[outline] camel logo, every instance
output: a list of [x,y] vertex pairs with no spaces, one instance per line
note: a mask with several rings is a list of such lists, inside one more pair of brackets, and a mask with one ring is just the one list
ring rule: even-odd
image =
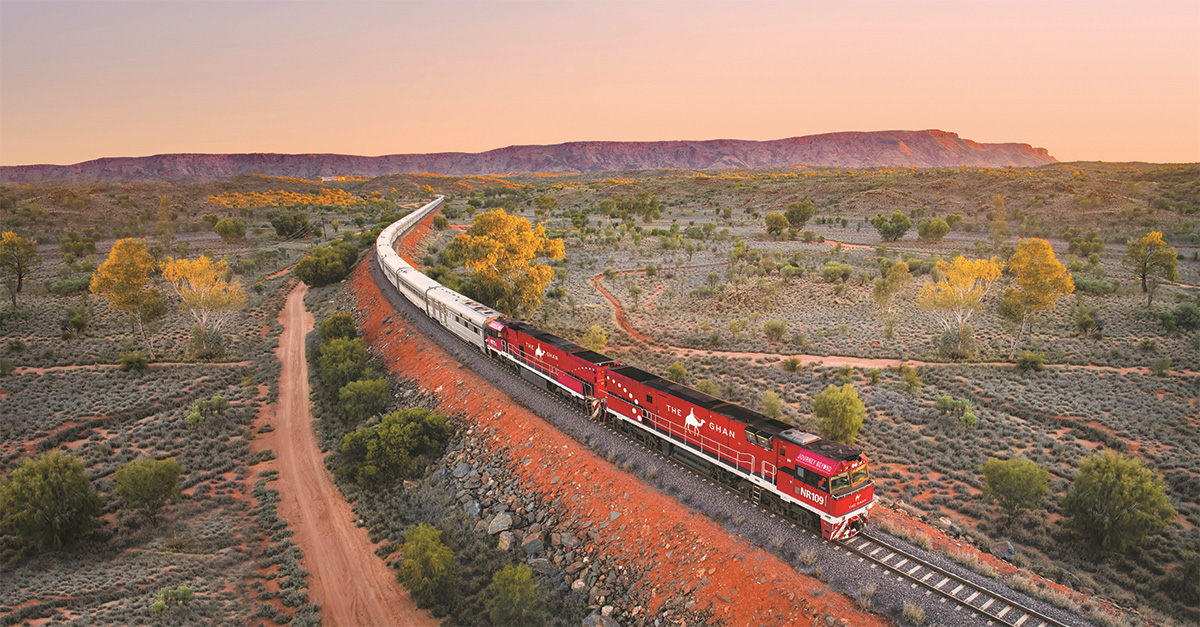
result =
[[688,415],[685,419],[685,432],[689,430],[695,430],[696,434],[700,435],[700,427],[706,422],[703,420],[697,420],[694,414],[694,410],[690,410]]
[[543,357],[546,353],[539,347],[541,346],[537,346],[536,348],[535,346],[535,357],[539,358],[539,359]]

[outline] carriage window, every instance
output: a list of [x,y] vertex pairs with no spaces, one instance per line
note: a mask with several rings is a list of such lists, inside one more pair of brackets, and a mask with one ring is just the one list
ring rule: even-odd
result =
[[764,436],[758,433],[757,438],[758,442],[756,443],[761,447],[770,450],[773,448],[771,436]]
[[746,439],[749,443],[756,444],[755,435],[750,429],[746,429],[745,434]]
[[646,397],[646,402],[652,404],[653,402],[652,396],[649,394],[647,394]]

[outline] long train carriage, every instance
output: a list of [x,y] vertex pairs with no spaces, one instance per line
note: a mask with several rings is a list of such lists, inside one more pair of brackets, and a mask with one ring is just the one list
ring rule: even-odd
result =
[[440,197],[384,229],[377,241],[377,260],[388,281],[415,306],[461,339],[516,369],[524,379],[577,403],[593,419],[611,421],[614,427],[741,491],[761,504],[816,528],[830,541],[851,538],[864,526],[875,500],[866,457],[855,449],[799,431],[746,408],[703,393],[619,362],[494,310],[445,287],[416,270],[395,252],[395,242],[401,235],[444,202]]

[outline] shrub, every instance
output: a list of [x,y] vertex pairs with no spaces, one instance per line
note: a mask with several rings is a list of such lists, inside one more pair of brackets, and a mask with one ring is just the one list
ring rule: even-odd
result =
[[0,530],[12,535],[19,543],[42,550],[58,548],[72,543],[99,525],[102,502],[96,493],[86,472],[83,459],[55,451],[26,460],[0,480]]
[[[307,217],[304,213],[277,213],[269,215],[270,223],[276,232],[277,236],[288,239],[293,239],[307,234],[311,232],[312,226]],[[216,221],[211,225],[215,227]],[[205,216],[207,224],[208,216]]]
[[1162,478],[1135,458],[1127,458],[1114,452],[1106,452],[1085,459],[1081,462],[1071,490],[1062,500],[1062,510],[1066,526],[1077,533],[1093,546],[1103,549],[1120,551],[1143,542],[1148,535],[1165,530],[1177,514],[1168,501],[1166,488]]
[[1048,489],[1048,470],[1029,460],[1021,458],[1002,460],[991,458],[980,468],[984,478],[983,495],[996,502],[1011,515],[1023,509],[1031,509],[1044,498]]
[[717,396],[719,392],[718,386],[709,379],[701,379],[695,384],[695,389],[703,393],[713,396]]
[[148,458],[141,458],[125,465],[117,470],[114,477],[116,494],[125,502],[130,509],[143,510],[153,517],[170,501],[178,498],[181,492],[180,479],[183,468],[174,458],[159,460]]
[[420,476],[429,462],[441,455],[454,430],[444,416],[422,409],[406,409],[386,415],[377,427],[368,427],[345,435],[342,442],[339,464],[335,472],[338,477],[352,481],[364,488],[392,485],[401,480]]
[[60,280],[53,283],[48,286],[48,290],[52,293],[59,296],[65,296],[88,290],[91,282],[91,277],[87,276]]
[[213,231],[224,241],[244,240],[246,232],[246,223],[242,220],[236,220],[229,218],[225,218],[216,223],[213,227]]
[[449,225],[449,220],[446,216],[442,215],[435,215],[433,219],[433,225],[435,229],[440,230],[445,230]]
[[787,321],[776,319],[767,321],[763,326],[764,333],[767,339],[773,342],[778,342],[783,338],[787,331]]
[[326,247],[320,247],[314,248],[309,256],[301,260],[296,266],[294,272],[296,277],[311,287],[320,287],[342,281],[349,274],[350,270],[357,259],[358,251],[357,246],[342,239]]
[[598,325],[592,325],[580,344],[589,349],[598,352],[606,346],[607,342],[607,337],[603,329]]
[[333,314],[321,323],[320,328],[320,335],[323,342],[327,342],[337,339],[353,339],[357,337],[357,330],[353,319],[349,313],[345,312],[338,312]]
[[763,408],[763,413],[770,418],[777,420],[782,416],[782,401],[778,394],[771,390],[763,392],[761,399],[761,403]]
[[1149,367],[1150,371],[1157,376],[1164,377],[1168,375],[1172,366],[1172,360],[1166,357],[1162,357],[1152,362]]
[[1017,363],[1017,368],[1022,371],[1026,371],[1041,372],[1044,368],[1045,359],[1043,353],[1031,351],[1025,351],[1018,356]]
[[227,347],[227,341],[224,334],[210,328],[206,330],[200,324],[194,324],[191,329],[189,340],[185,354],[190,359],[208,360],[220,358],[225,354]]
[[904,602],[902,611],[903,617],[906,622],[916,625],[923,625],[926,621],[925,613],[922,607],[909,602]]
[[1078,292],[1101,296],[1113,293],[1117,288],[1117,283],[1110,283],[1101,279],[1085,277],[1077,274],[1073,274],[1073,279],[1075,287]]
[[390,399],[390,390],[388,382],[384,378],[360,381],[352,381],[341,388],[338,393],[338,397],[348,417],[351,422],[360,422],[387,409]]
[[404,535],[403,553],[404,559],[398,574],[398,578],[408,590],[419,606],[425,608],[446,605],[450,599],[457,574],[457,566],[453,552],[441,540],[442,531],[430,525],[422,523],[409,529]]
[[119,359],[120,368],[124,371],[141,371],[146,369],[148,365],[146,356],[140,351],[130,351],[122,354]]
[[784,371],[791,373],[795,373],[800,371],[802,367],[802,360],[797,357],[789,357],[782,360],[782,367]]
[[831,384],[813,398],[813,412],[821,421],[819,427],[821,435],[826,438],[847,444],[852,443],[862,426],[865,413],[865,406],[852,384],[845,384],[839,388]]
[[0,358],[0,377],[6,377],[12,374],[15,370],[15,365],[10,361],[8,359]]
[[911,222],[910,218],[899,211],[894,211],[889,218],[881,214],[871,220],[871,224],[878,232],[884,241],[895,241],[901,239],[911,227]]
[[686,369],[680,362],[676,361],[669,366],[667,370],[667,378],[674,382],[682,384],[686,378]]
[[853,272],[852,266],[835,261],[828,261],[822,268],[821,272],[823,279],[827,282],[831,283],[839,281],[843,282],[849,279]]
[[532,581],[532,570],[525,564],[515,565],[509,564],[494,574],[492,581],[492,597],[489,603],[490,618],[493,624],[499,626],[519,626],[548,624],[549,618],[543,603],[538,599],[536,586]]
[[367,367],[367,354],[365,344],[361,338],[353,339],[336,339],[324,343],[319,350],[318,367],[322,381],[329,390],[339,390],[347,384],[359,378]]
[[916,391],[923,387],[923,384],[916,369],[906,364],[902,363],[898,368],[904,382],[906,392],[914,395]]

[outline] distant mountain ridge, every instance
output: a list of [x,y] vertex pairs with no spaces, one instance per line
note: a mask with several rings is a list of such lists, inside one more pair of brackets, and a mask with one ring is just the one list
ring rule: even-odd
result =
[[512,146],[479,153],[398,154],[374,157],[330,154],[164,154],[156,156],[103,158],[71,165],[0,166],[0,182],[11,184],[58,182],[94,183],[155,180],[192,181],[223,179],[247,173],[314,179],[323,176],[353,175],[374,176],[402,173],[428,173],[452,175],[494,175],[532,173],[589,172],[671,168],[694,170],[772,168],[800,165],[846,167],[906,166],[925,167],[981,166],[986,167],[1031,167],[1057,162],[1045,149],[1019,143],[980,143],[960,138],[956,133],[937,130],[912,131],[842,132],[766,141],[726,140],[633,142],[589,141],[547,145]]

